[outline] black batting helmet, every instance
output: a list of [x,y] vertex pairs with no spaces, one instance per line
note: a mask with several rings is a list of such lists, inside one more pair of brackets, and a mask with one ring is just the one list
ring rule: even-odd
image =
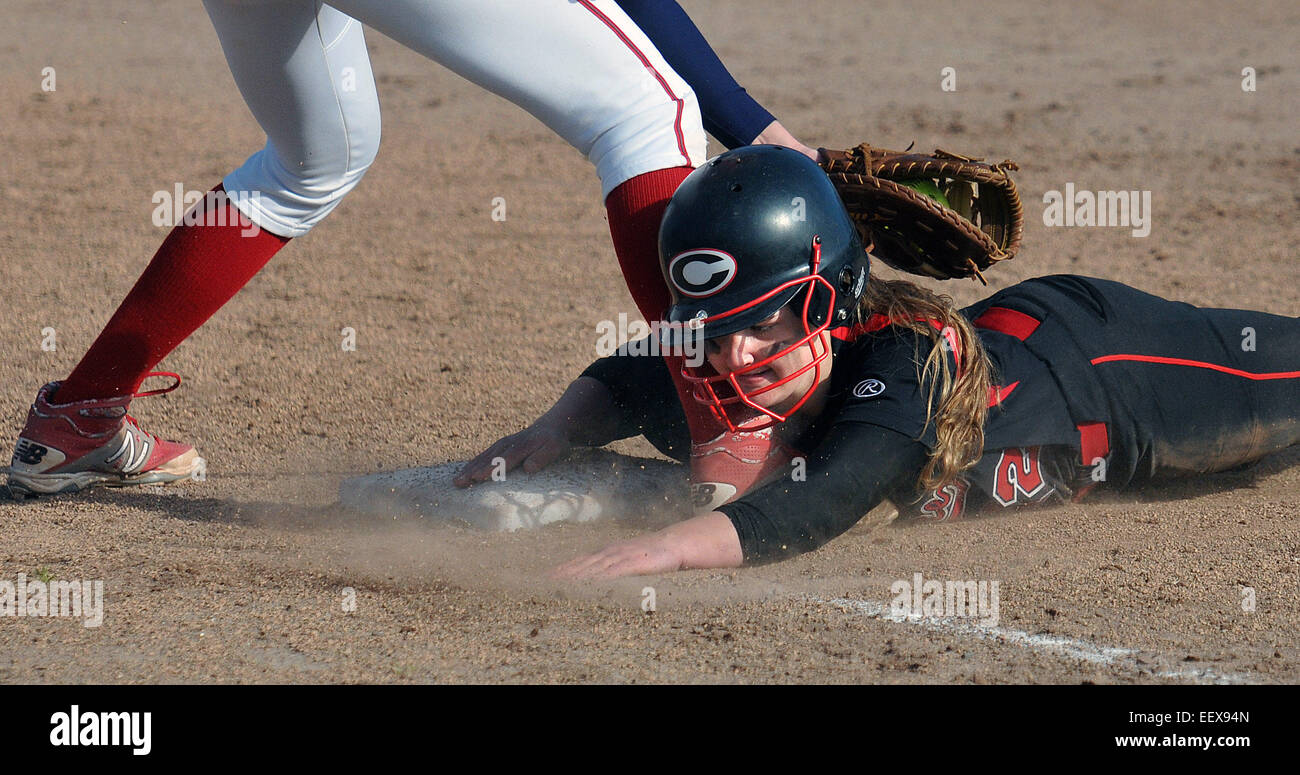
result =
[[[794,150],[777,146],[748,146],[716,156],[689,175],[677,189],[665,211],[658,236],[661,266],[673,299],[666,316],[670,323],[689,325],[708,339],[735,333],[769,317],[791,302],[802,315],[805,338],[751,368],[761,368],[801,346],[810,346],[828,326],[847,323],[865,288],[868,271],[868,256],[855,227],[827,176],[815,162]],[[696,384],[696,398],[712,406],[731,427],[735,425],[724,409],[728,404],[744,404],[780,422],[786,418],[757,405],[749,398],[761,391],[744,392],[730,375],[718,375],[706,369],[684,369],[683,375]],[[728,382],[735,394],[719,396],[713,385]],[[827,355],[813,348],[816,369]]]

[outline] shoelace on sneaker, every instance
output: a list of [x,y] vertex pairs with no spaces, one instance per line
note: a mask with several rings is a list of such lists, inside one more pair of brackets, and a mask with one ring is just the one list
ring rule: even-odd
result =
[[153,377],[170,377],[175,379],[174,383],[168,387],[142,392],[133,393],[131,397],[136,398],[146,397],[168,393],[173,391],[179,387],[182,381],[179,374],[171,372],[148,372],[141,382]]
[[[175,379],[174,383],[167,387],[143,392],[132,393],[131,399],[165,394],[173,391],[180,386],[182,379],[179,374],[171,372],[149,372],[145,376],[143,381],[153,377],[170,377]],[[125,420],[133,425],[137,431],[152,438],[156,444],[162,441],[157,435],[143,430],[132,415],[126,413]]]

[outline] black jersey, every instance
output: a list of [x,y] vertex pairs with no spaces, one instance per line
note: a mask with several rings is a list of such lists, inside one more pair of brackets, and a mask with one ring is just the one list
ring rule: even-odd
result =
[[[1048,365],[1026,348],[1024,340],[1035,321],[1003,307],[961,311],[977,323],[977,332],[990,359],[995,383],[989,394],[990,408],[985,428],[986,454],[964,480],[937,493],[889,493],[894,501],[914,515],[935,519],[958,519],[971,504],[991,502],[1006,506],[1070,497],[1087,476],[1081,468],[1083,454],[1079,427],[1070,415],[1062,392]],[[817,447],[834,424],[859,424],[885,428],[934,448],[936,427],[927,409],[928,387],[921,384],[922,365],[936,343],[933,339],[875,316],[863,323],[830,330],[833,359],[827,402],[821,416],[792,446],[806,452]],[[659,358],[618,355],[596,363],[585,372],[609,386],[623,415],[622,435],[643,434],[662,451],[684,461],[688,447],[684,420],[666,369]],[[956,369],[956,337],[944,336],[939,340],[950,369]]]
[[[944,521],[956,520],[978,505],[995,504],[1005,507],[1069,498],[1090,480],[1084,463],[1083,437],[1091,431],[1079,427],[1070,414],[1062,389],[1049,367],[1026,347],[1023,340],[1034,321],[1007,308],[991,307],[973,316],[970,309],[961,313],[976,324],[976,332],[988,356],[993,382],[988,397],[989,410],[985,425],[985,455],[959,479],[937,491],[917,493],[914,488],[888,494],[905,516]],[[864,324],[832,330],[832,347],[835,354],[826,413],[838,422],[853,422],[887,428],[934,447],[936,439],[928,386],[921,383],[923,363],[935,346],[932,339],[874,316]],[[939,338],[941,352],[955,374],[957,342],[951,335]],[[815,445],[819,439],[804,437],[799,443]],[[1108,451],[1088,449],[1094,457]]]
[[[918,492],[919,465],[910,475],[863,481],[862,488],[887,488],[859,501],[841,497],[826,506],[817,489],[778,482],[760,488],[721,509],[738,527],[746,557],[773,556],[771,547],[809,549],[827,538],[808,514],[821,510],[842,531],[881,497],[890,497],[905,515],[934,520],[954,520],[983,507],[1007,507],[1077,498],[1095,485],[1123,486],[1161,476],[1225,470],[1300,441],[1300,319],[1239,310],[1205,309],[1162,299],[1110,281],[1059,274],[1022,282],[960,311],[974,326],[991,363],[992,377],[983,457],[957,481],[936,492]],[[857,477],[863,467],[884,466],[895,455],[917,460],[902,443],[934,447],[935,437],[920,366],[935,345],[933,339],[875,317],[861,324],[832,330],[833,365],[827,403],[820,416],[792,446],[806,452],[833,447],[822,459],[822,481]],[[663,452],[685,461],[690,446],[685,421],[666,369],[659,358],[613,357],[596,362],[585,373],[606,383],[622,413],[624,436],[642,433]],[[875,433],[878,438],[868,448],[850,449],[853,435]],[[952,337],[941,337],[950,366],[955,368]],[[798,536],[782,534],[787,524],[797,524]],[[772,503],[798,519],[773,514]],[[851,521],[833,511],[854,510]]]

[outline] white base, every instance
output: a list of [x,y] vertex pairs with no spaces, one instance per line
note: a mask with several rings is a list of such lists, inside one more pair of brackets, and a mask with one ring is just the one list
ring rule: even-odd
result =
[[340,484],[339,497],[342,506],[359,512],[385,516],[408,515],[443,521],[458,520],[488,531],[512,531],[565,521],[584,522],[600,519],[626,519],[666,507],[679,510],[683,517],[690,515],[685,466],[660,460],[631,457],[599,449],[583,449],[531,476],[518,470],[507,472],[503,481],[487,481],[462,490],[451,483],[464,464],[460,462],[374,474],[347,479]]

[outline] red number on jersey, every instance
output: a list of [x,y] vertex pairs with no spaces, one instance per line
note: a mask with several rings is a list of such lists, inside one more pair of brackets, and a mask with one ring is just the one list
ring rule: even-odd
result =
[[1039,461],[1039,446],[1027,448],[1009,448],[1003,450],[995,472],[992,491],[995,499],[1003,506],[1010,506],[1020,502],[1028,502],[1034,500],[1036,495],[1040,494],[1046,485],[1041,472]]
[[919,509],[918,519],[933,522],[954,522],[962,519],[969,483],[964,479],[957,480],[938,489],[930,492],[928,498],[922,504]]

